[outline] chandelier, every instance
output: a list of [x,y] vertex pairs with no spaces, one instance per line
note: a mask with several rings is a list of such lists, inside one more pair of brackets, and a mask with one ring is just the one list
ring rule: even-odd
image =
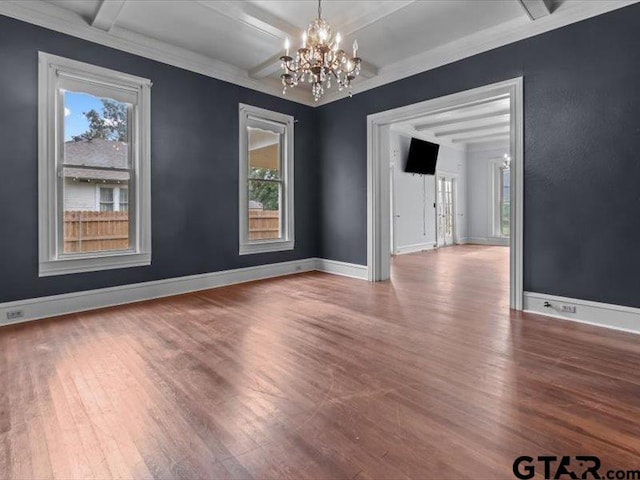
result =
[[333,81],[337,86],[340,92],[348,88],[350,97],[352,93],[350,89],[351,81],[360,74],[361,59],[357,55],[358,45],[356,40],[353,44],[353,54],[351,58],[340,46],[341,38],[339,33],[334,34],[329,24],[322,17],[321,0],[318,0],[318,16],[308,27],[302,37],[302,46],[295,53],[294,57],[290,56],[290,46],[289,39],[285,39],[285,54],[280,58],[284,73],[280,76],[284,87],[283,94],[285,94],[288,87],[292,88],[305,81],[311,84],[314,100],[319,101],[326,89],[330,89]]

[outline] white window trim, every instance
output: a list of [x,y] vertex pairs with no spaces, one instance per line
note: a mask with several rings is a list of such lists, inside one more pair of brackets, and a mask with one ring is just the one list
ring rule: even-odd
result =
[[[151,82],[147,79],[45,53],[39,51],[38,123],[39,157],[38,161],[39,211],[39,277],[151,265],[151,188],[150,165],[150,109]],[[97,89],[105,88],[120,92],[136,99],[134,110],[136,130],[132,132],[132,165],[136,174],[131,186],[136,199],[130,204],[130,213],[136,216],[132,250],[60,255],[58,242],[59,228],[57,220],[57,213],[62,200],[57,187],[57,152],[61,150],[58,144],[57,133],[64,121],[64,112],[60,112],[57,105],[58,81],[61,75],[69,78],[92,82]]]
[[[291,250],[294,248],[294,129],[294,117],[244,104],[239,104],[239,255]],[[248,214],[249,197],[248,190],[248,139],[247,126],[251,118],[264,123],[271,123],[278,127],[282,128],[283,133],[282,170],[281,175],[284,193],[280,207],[281,211],[281,220],[282,238],[275,240],[249,240],[248,223],[249,219]]]

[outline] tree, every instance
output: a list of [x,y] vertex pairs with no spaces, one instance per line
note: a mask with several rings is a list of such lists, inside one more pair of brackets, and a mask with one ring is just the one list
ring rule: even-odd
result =
[[89,127],[87,131],[80,136],[83,138],[90,141],[96,138],[107,140],[127,142],[127,105],[110,99],[101,99],[103,105],[102,114],[98,113],[95,109],[83,113],[89,123]]
[[261,168],[253,168],[251,174],[252,179],[249,183],[249,199],[260,202],[265,210],[279,210],[279,183],[265,180],[278,180],[278,171],[276,170]]

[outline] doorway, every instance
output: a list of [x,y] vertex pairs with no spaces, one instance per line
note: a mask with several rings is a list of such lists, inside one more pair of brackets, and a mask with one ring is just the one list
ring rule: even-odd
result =
[[[523,119],[523,78],[514,79],[371,115],[367,117],[368,145],[367,157],[368,167],[367,210],[368,218],[368,277],[372,282],[390,279],[391,221],[390,154],[390,134],[392,125],[431,114],[441,114],[446,117],[446,112],[463,107],[481,106],[498,98],[508,98],[508,105],[502,113],[509,115],[504,119],[510,133],[508,141],[508,154],[510,158],[509,221],[510,236],[505,241],[509,247],[509,304],[512,309],[521,310],[523,293],[522,282],[522,237]],[[438,190],[442,192],[442,225],[439,236],[444,244],[456,242],[456,181],[454,177],[449,183],[446,179],[435,181],[442,184]],[[474,132],[460,132],[461,135],[472,137]],[[501,134],[488,132],[488,136],[493,135],[497,138]],[[447,196],[450,191],[450,202]]]

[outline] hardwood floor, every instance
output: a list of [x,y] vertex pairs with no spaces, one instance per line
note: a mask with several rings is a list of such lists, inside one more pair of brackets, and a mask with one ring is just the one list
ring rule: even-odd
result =
[[507,249],[500,247],[464,246],[393,258],[393,280],[377,284],[314,272],[202,292],[0,329],[0,477],[16,479],[73,478],[189,478],[392,479],[513,478],[512,463],[519,455],[596,455],[602,459],[603,469],[640,469],[640,336],[508,311]]

